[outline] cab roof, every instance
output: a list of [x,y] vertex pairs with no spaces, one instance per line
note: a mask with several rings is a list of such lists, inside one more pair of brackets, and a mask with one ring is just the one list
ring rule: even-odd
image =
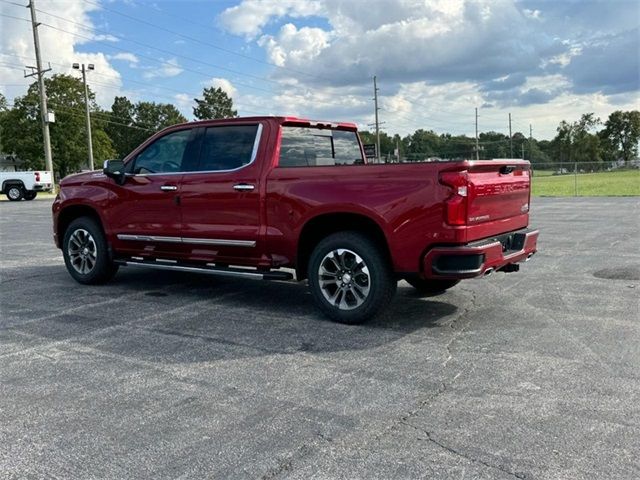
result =
[[253,121],[263,121],[268,120],[275,121],[281,124],[290,125],[297,125],[324,128],[336,128],[352,130],[357,130],[357,126],[355,123],[347,122],[335,122],[314,120],[292,116],[252,116],[248,117],[238,117],[222,119],[211,119],[188,122],[178,125],[208,125],[220,123],[229,123]]

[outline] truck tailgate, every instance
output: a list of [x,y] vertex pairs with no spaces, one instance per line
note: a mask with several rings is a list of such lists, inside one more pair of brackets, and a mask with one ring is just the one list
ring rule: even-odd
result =
[[528,213],[529,209],[530,181],[530,170],[529,165],[515,164],[502,161],[492,161],[491,164],[474,165],[468,170],[469,180],[469,200],[467,214],[468,224],[470,225],[513,217]]
[[445,202],[448,208],[446,222],[461,227],[464,232],[464,239],[468,242],[493,236],[523,228],[528,225],[528,218],[530,195],[530,162],[519,160],[489,160],[487,161],[469,161],[457,166],[457,171],[448,170],[440,174],[440,182],[450,187],[453,195]]

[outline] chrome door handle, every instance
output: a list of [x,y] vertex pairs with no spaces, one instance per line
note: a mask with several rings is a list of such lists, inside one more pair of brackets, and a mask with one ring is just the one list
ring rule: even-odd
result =
[[176,191],[178,187],[173,185],[164,185],[159,188],[163,191]]
[[255,189],[255,185],[243,183],[239,184],[235,184],[233,188],[237,191],[251,191]]

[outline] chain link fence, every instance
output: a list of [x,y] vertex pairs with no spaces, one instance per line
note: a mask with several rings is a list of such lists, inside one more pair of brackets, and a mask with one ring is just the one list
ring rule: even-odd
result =
[[[620,162],[551,162],[543,164],[532,163],[532,189],[533,195],[540,196],[640,196],[640,160],[635,160],[629,163]],[[399,157],[389,154],[380,159],[385,163],[415,163],[449,161],[453,160],[444,156],[419,156],[403,155]]]
[[533,164],[532,169],[532,186],[534,195],[543,196],[636,196],[640,195],[640,165],[634,163],[627,165],[617,162],[558,162],[557,164],[547,165],[541,168]]

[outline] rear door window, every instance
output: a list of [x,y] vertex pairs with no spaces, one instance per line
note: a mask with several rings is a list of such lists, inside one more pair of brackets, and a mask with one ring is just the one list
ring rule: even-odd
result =
[[306,127],[283,126],[282,130],[279,167],[301,167],[347,165],[364,164],[359,142],[356,133],[352,131],[321,129]]
[[258,135],[259,125],[232,125],[228,126],[218,126],[206,128],[202,142],[198,171],[225,171],[237,169],[251,163],[253,160],[259,139]]

